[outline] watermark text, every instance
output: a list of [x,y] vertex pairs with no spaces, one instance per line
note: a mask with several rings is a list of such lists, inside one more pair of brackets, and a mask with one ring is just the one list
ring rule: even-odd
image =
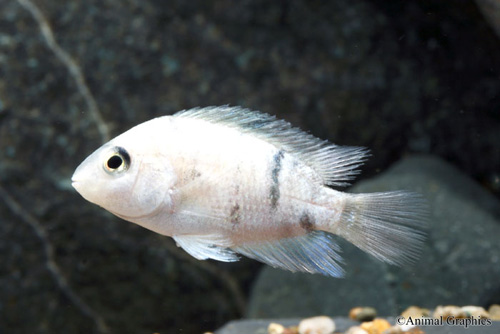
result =
[[406,317],[400,316],[396,318],[396,324],[403,326],[441,326],[445,325],[454,326],[459,326],[465,328],[477,326],[492,326],[492,320],[487,318],[479,317],[459,318],[451,316],[446,317],[446,318],[442,316],[438,318],[418,317]]

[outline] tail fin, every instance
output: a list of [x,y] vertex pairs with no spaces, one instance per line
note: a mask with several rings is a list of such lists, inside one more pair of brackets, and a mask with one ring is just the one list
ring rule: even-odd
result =
[[336,233],[352,243],[362,250],[385,262],[396,265],[400,265],[412,263],[418,259],[425,237],[427,215],[426,204],[423,198],[417,194],[403,191],[386,192],[365,194],[349,194],[338,225]]

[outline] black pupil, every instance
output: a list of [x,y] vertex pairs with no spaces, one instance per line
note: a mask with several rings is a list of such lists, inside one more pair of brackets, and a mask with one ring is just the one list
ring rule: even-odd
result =
[[113,155],[115,156],[110,157],[107,163],[108,168],[112,169],[116,169],[122,165],[123,161],[121,157],[117,155]]

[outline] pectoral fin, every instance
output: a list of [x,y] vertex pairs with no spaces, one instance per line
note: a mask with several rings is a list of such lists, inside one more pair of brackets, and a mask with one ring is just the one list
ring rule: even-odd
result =
[[229,241],[218,235],[178,235],[173,237],[177,244],[193,257],[199,260],[212,259],[225,262],[231,262],[238,261],[238,256],[233,251],[228,248],[229,244]]
[[322,231],[314,231],[302,236],[269,242],[247,244],[240,246],[230,248],[236,252],[267,264],[273,267],[285,269],[294,272],[300,271],[301,272],[318,273],[329,276],[340,277],[344,276],[344,271],[341,266],[343,261],[339,254],[340,250],[333,237],[333,235]]

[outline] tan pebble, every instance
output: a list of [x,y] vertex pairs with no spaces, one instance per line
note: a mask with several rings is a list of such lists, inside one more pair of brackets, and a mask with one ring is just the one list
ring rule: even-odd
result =
[[285,329],[283,333],[284,334],[299,334],[298,327],[299,326],[294,326],[286,328]]
[[414,327],[412,328],[407,331],[403,332],[405,334],[425,334],[425,332],[421,329],[418,327]]
[[433,318],[438,319],[442,317],[444,321],[446,319],[450,317],[457,318],[466,318],[465,314],[460,307],[451,305],[447,305],[449,306],[437,306],[433,314]]
[[412,319],[424,317],[429,317],[430,313],[429,309],[422,308],[415,306],[410,306],[404,311],[400,314],[406,319],[407,319],[411,317]]
[[404,333],[403,329],[399,326],[395,325],[397,326],[393,326],[383,331],[382,334],[400,334]]
[[377,315],[376,310],[372,307],[355,307],[350,310],[349,314],[349,318],[360,322],[369,321],[373,320],[376,316]]
[[390,323],[386,320],[381,318],[377,318],[372,321],[368,322],[365,322],[361,324],[361,328],[362,328],[370,334],[382,334],[383,332],[391,327]]
[[334,321],[330,317],[324,316],[314,317],[305,319],[300,322],[298,328],[298,332],[301,334],[332,334],[335,330],[335,325]]
[[496,304],[494,304],[489,307],[488,312],[489,313],[492,320],[496,321],[500,321],[500,305]]
[[352,308],[349,312],[349,318],[353,320],[356,320],[358,314],[362,308],[363,307],[356,307]]
[[461,309],[463,313],[464,313],[466,317],[481,318],[490,318],[490,316],[486,310],[482,307],[476,306],[463,306]]
[[285,328],[283,325],[276,323],[270,323],[268,327],[268,334],[283,334],[285,330]]
[[368,334],[368,332],[359,326],[352,326],[354,327],[350,327],[345,333],[346,334]]

